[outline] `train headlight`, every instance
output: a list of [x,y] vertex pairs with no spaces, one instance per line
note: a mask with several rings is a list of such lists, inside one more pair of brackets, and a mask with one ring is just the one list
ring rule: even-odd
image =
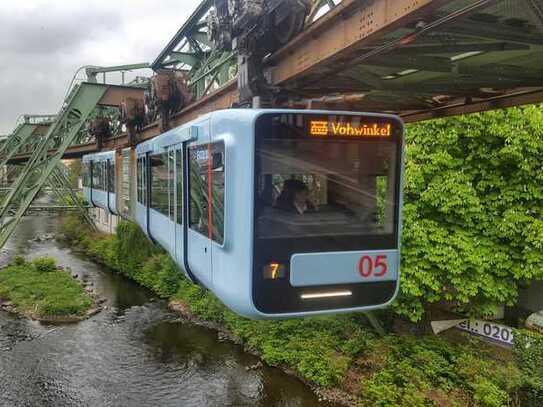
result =
[[318,292],[305,293],[301,294],[301,298],[305,300],[329,298],[344,297],[352,296],[352,292],[348,290],[344,290],[340,291],[336,291]]

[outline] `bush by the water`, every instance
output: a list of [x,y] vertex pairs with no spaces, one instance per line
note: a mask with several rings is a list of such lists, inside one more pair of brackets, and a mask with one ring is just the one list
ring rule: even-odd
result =
[[19,256],[13,263],[0,270],[0,299],[11,301],[19,310],[37,317],[62,316],[82,316],[92,307],[93,301],[77,281],[72,278],[70,274],[57,268],[54,259],[47,257],[35,259],[31,262],[27,262]]

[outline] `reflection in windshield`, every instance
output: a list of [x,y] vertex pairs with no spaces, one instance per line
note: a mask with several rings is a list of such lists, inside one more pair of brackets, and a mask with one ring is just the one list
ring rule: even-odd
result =
[[267,139],[258,151],[261,161],[261,170],[258,182],[258,198],[261,204],[258,220],[257,232],[259,237],[266,238],[337,235],[389,234],[393,232],[394,220],[396,149],[393,142],[354,142],[338,140],[313,140]]

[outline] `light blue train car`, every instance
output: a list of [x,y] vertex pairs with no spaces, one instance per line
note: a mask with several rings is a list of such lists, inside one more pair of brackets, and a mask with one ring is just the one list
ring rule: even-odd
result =
[[[398,117],[387,115],[331,111],[230,109],[211,113],[137,146],[137,200],[133,217],[148,237],[166,249],[190,279],[206,287],[235,312],[251,318],[284,318],[319,314],[370,310],[387,306],[397,296],[399,281],[403,148],[403,124]],[[86,188],[86,195],[95,205],[110,208],[111,200],[108,194],[99,195],[96,188]],[[106,154],[93,156],[109,160]]]
[[115,151],[109,151],[101,153],[87,155],[83,157],[82,162],[83,188],[83,192],[85,197],[93,206],[101,208],[111,214],[118,214],[117,207]]

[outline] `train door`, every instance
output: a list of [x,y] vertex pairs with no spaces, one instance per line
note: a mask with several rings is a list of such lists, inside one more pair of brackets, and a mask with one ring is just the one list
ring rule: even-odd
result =
[[175,258],[178,264],[183,264],[184,239],[183,238],[183,206],[184,194],[183,192],[184,184],[183,180],[184,176],[184,171],[183,148],[182,144],[173,147],[172,150],[174,160],[174,184],[171,190],[174,195],[174,219],[173,223],[174,231],[174,236]]
[[187,242],[186,247],[187,261],[190,271],[210,289],[212,283],[211,266],[211,229],[209,225],[211,214],[209,206],[209,185],[208,181],[211,169],[210,160],[211,153],[210,151],[211,147],[209,143],[209,132],[205,132],[198,140],[198,144],[193,143],[188,145],[187,157],[188,162],[185,167],[187,171],[184,182],[188,182],[188,199],[184,200],[188,203],[188,215]]

